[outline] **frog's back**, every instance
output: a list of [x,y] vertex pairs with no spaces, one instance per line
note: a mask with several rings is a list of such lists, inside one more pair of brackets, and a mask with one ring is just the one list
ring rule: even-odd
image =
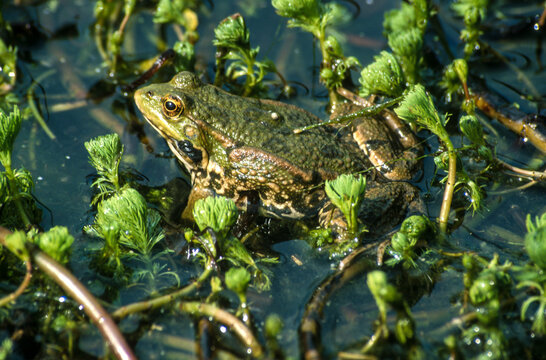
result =
[[328,178],[332,178],[341,173],[351,173],[363,170],[365,162],[361,152],[350,143],[337,136],[323,127],[314,128],[298,134],[293,133],[294,129],[309,125],[315,124],[320,121],[317,117],[306,111],[291,105],[271,100],[261,100],[250,98],[242,98],[228,93],[211,85],[202,85],[192,97],[195,102],[192,107],[193,117],[203,121],[214,130],[231,139],[239,146],[244,146],[256,148],[288,161],[293,164],[303,169],[313,171],[319,169]]

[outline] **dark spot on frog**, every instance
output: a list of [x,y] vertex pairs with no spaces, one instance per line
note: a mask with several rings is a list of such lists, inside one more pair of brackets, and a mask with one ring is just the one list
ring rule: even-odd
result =
[[202,161],[202,154],[201,150],[196,149],[191,142],[187,140],[182,140],[184,141],[177,141],[176,144],[177,148],[185,154],[193,163],[198,164]]

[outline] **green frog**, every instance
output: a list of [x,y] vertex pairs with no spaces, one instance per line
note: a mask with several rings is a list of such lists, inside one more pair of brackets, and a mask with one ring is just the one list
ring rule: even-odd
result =
[[[404,149],[395,135],[408,145],[416,142],[396,124],[393,131],[382,121],[373,117],[353,121],[352,125],[340,127],[326,126],[312,128],[296,135],[294,129],[321,122],[316,116],[298,107],[277,101],[240,97],[203,82],[192,72],[180,72],[167,83],[153,84],[137,90],[134,96],[137,106],[151,125],[167,142],[169,147],[191,175],[192,188],[183,217],[190,219],[194,203],[197,199],[213,195],[221,195],[232,199],[244,210],[249,193],[259,200],[259,213],[267,217],[301,219],[319,215],[322,224],[342,229],[344,224],[339,212],[331,205],[325,193],[323,183],[342,174],[366,173],[368,180],[367,196],[362,209],[362,217],[377,224],[398,222],[402,219],[408,209],[415,208],[419,197],[417,189],[405,182],[391,180],[406,180],[412,177],[415,154]],[[393,161],[401,158],[410,160]]]

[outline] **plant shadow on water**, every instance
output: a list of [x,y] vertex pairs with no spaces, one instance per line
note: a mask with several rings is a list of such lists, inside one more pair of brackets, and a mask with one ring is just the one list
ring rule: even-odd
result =
[[[511,358],[521,354],[530,359],[544,356],[546,285],[542,252],[546,248],[545,135],[544,109],[543,3],[480,5],[480,1],[293,1],[289,7],[286,1],[167,1],[147,2],[98,0],[93,2],[3,2],[0,6],[0,109],[2,115],[0,193],[1,244],[0,259],[0,358],[95,358],[123,353],[123,346],[107,348],[91,316],[83,313],[80,297],[73,301],[59,279],[45,270],[41,250],[71,271],[115,320],[132,353],[143,359],[228,357],[309,358]],[[425,148],[420,171],[410,182],[418,188],[428,217],[414,216],[380,236],[354,216],[354,208],[364,196],[378,192],[374,177],[349,177],[328,196],[338,196],[340,218],[348,230],[326,229],[313,222],[262,218],[252,210],[254,193],[245,193],[249,217],[241,216],[234,202],[219,196],[196,201],[190,221],[179,219],[191,190],[191,177],[170,150],[175,146],[196,163],[204,156],[196,140],[170,144],[143,119],[132,96],[138,86],[166,82],[180,70],[187,70],[237,96],[277,99],[303,108],[325,120],[345,101],[336,87],[354,91],[355,103],[372,94],[380,94],[379,104],[391,100],[390,110],[416,129]],[[333,134],[341,143],[353,121],[332,116]],[[294,131],[319,133],[312,125]],[[32,281],[24,263],[34,265]],[[154,74],[145,71],[165,60]],[[312,188],[324,187],[325,177]]]

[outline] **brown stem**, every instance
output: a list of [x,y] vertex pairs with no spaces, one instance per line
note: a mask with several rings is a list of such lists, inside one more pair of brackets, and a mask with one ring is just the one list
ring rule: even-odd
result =
[[541,181],[546,180],[546,172],[536,171],[532,170],[528,170],[513,166],[497,158],[496,157],[495,162],[500,166],[513,172],[521,175],[530,177],[538,181]]
[[13,301],[22,294],[27,287],[30,282],[30,280],[32,276],[32,265],[30,261],[26,261],[25,263],[26,267],[26,272],[25,276],[23,280],[19,286],[15,291],[0,299],[0,307],[1,307]]
[[[83,305],[83,309],[100,331],[107,342],[110,348],[118,359],[129,360],[137,359],[130,348],[118,328],[109,315],[87,289],[64,267],[43,252],[37,249],[32,249],[31,254],[34,263],[38,265],[41,270],[49,276],[65,291],[79,303]],[[0,242],[4,243],[5,237],[12,232],[0,226]]]
[[210,317],[214,320],[225,325],[232,330],[241,341],[250,351],[250,355],[255,358],[259,358],[265,355],[262,347],[249,328],[244,325],[244,323],[232,314],[213,305],[199,302],[181,302],[178,308],[183,312],[196,316],[206,316]]
[[538,23],[541,27],[545,25],[544,24],[546,20],[546,8],[545,8],[542,13],[539,19]]
[[544,153],[546,153],[546,134],[540,132],[540,126],[538,126],[534,123],[526,120],[530,117],[520,111],[513,109],[509,112],[505,111],[502,112],[498,110],[494,104],[498,102],[494,95],[482,92],[472,95],[478,108],[489,117],[495,119],[512,131],[521,136],[527,139],[537,148]]

